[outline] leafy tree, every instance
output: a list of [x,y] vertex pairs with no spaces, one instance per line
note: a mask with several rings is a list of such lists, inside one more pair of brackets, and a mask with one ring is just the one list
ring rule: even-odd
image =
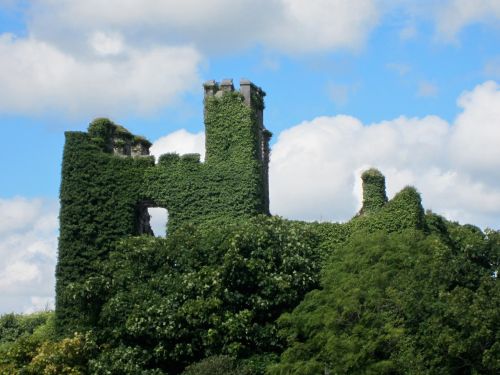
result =
[[301,304],[291,313],[280,317],[281,333],[288,341],[290,347],[282,354],[280,363],[270,367],[269,374],[320,374],[327,371],[332,374],[381,373],[392,374],[497,373],[500,369],[499,357],[500,334],[500,287],[495,276],[500,252],[498,232],[489,231],[485,234],[475,227],[449,223],[434,215],[427,215],[428,231],[407,230],[389,235],[385,232],[371,233],[358,232],[332,255],[322,272],[321,289],[309,293]]

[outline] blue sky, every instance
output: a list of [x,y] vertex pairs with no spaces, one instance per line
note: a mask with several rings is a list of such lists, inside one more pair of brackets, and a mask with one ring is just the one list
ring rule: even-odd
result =
[[202,81],[248,78],[267,91],[265,124],[273,133],[270,177],[272,213],[295,219],[345,221],[359,209],[359,175],[363,169],[374,165],[386,175],[389,197],[406,185],[414,185],[421,192],[424,206],[451,219],[497,229],[500,225],[500,0],[349,0],[276,0],[142,1],[134,0],[39,2],[0,0],[0,122],[3,132],[0,197],[0,313],[10,311],[21,312],[51,306],[53,299],[53,275],[57,254],[57,212],[64,130],[83,130],[94,117],[106,116],[154,142],[153,152],[203,152]]

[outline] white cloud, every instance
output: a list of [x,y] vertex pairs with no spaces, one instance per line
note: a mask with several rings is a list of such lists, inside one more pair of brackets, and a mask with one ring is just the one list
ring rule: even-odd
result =
[[97,31],[89,38],[89,42],[92,47],[97,54],[102,55],[116,55],[121,53],[124,49],[123,39],[121,35],[116,33],[108,34],[103,32]]
[[[121,59],[116,60],[111,58],[78,59],[48,43],[34,38],[16,38],[9,34],[2,34],[0,38],[0,83],[2,90],[0,94],[0,112],[22,113],[45,112],[57,108],[71,114],[86,113],[86,116],[113,115],[125,112],[149,112],[160,108],[172,102],[179,93],[192,89],[198,83],[197,66],[200,61],[200,55],[192,47],[155,47],[145,51],[128,47]],[[100,49],[100,54],[117,52],[120,47],[118,42],[103,35],[94,47]]]
[[29,305],[26,306],[23,312],[23,313],[28,314],[29,314],[40,311],[45,311],[49,310],[54,309],[55,300],[54,297],[32,297],[31,296]]
[[374,0],[356,0],[347,2],[340,0],[314,0],[305,2],[301,0],[282,0],[283,10],[283,19],[273,23],[264,39],[269,43],[277,48],[292,52],[299,52],[325,50],[336,48],[345,48],[350,49],[360,47],[365,41],[371,30],[377,25],[379,17],[379,11]]
[[181,129],[158,139],[154,142],[150,149],[151,154],[157,159],[163,154],[168,153],[176,153],[180,154],[197,153],[201,154],[201,160],[204,160],[205,154],[205,144],[204,133],[200,132],[195,134],[189,132],[183,129]]
[[360,200],[359,175],[363,169],[372,166],[379,168],[386,176],[388,194],[391,196],[408,184],[416,186],[422,194],[425,207],[445,215],[451,219],[483,226],[497,227],[500,220],[500,186],[498,182],[500,166],[500,89],[496,83],[487,82],[463,94],[457,101],[462,110],[452,125],[434,115],[421,118],[401,118],[365,126],[356,118],[349,116],[320,117],[304,122],[281,133],[272,150],[270,176],[271,209],[273,213],[296,219],[344,221],[352,217],[359,208]]
[[39,199],[31,200],[21,197],[15,197],[11,199],[0,199],[0,234],[10,232],[16,230],[23,229],[34,220],[42,205],[42,200]]
[[362,45],[370,31],[376,26],[379,16],[379,11],[375,0],[352,0],[348,2],[341,0],[238,0],[209,0],[205,1],[189,0],[180,1],[176,0],[109,0],[105,2],[97,0],[56,2],[52,0],[43,0],[35,3],[32,8],[29,27],[35,36],[51,41],[68,49],[72,49],[84,35],[88,35],[97,30],[119,32],[132,43],[148,44],[153,43],[191,43],[208,54],[243,49],[256,44],[263,44],[291,53],[329,50],[333,48],[357,48]]
[[[13,311],[29,311],[39,308],[42,300],[44,306],[54,298],[54,270],[56,262],[57,252],[58,205],[56,201],[41,199],[30,199],[19,197],[8,199],[0,199],[0,226],[3,230],[0,234],[0,293],[0,314]],[[49,307],[54,306],[50,302]]]
[[489,81],[478,86],[471,92],[466,92],[458,99],[458,104],[464,111],[456,118],[452,140],[450,144],[450,151],[454,161],[471,174],[476,174],[499,181],[500,175],[500,86],[495,82]]
[[[175,103],[179,96],[199,84],[199,69],[204,56],[209,57],[237,52],[253,46],[261,46],[289,54],[313,53],[344,49],[357,50],[363,46],[383,15],[397,8],[404,22],[403,37],[408,38],[415,34],[417,20],[430,17],[435,20],[439,34],[445,39],[453,38],[463,27],[476,22],[496,22],[500,16],[500,3],[495,0],[450,0],[438,5],[434,3],[416,4],[410,1],[391,2],[382,0],[241,0],[209,0],[201,2],[196,0],[108,0],[67,1],[41,0],[26,5],[27,37],[17,38],[9,34],[0,34],[0,87],[0,113],[30,114],[57,110],[76,115],[84,113],[86,117],[115,116],[131,113],[147,113]],[[419,91],[423,95],[435,95],[435,86],[422,84]],[[336,96],[343,95],[341,87],[333,91]],[[269,67],[276,68],[272,61]]]

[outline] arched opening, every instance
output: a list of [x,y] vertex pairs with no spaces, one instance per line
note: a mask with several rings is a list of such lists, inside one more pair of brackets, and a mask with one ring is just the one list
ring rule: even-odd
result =
[[167,234],[168,212],[165,208],[159,207],[149,207],[147,210],[150,217],[150,227],[152,231],[154,236],[161,237],[165,238]]

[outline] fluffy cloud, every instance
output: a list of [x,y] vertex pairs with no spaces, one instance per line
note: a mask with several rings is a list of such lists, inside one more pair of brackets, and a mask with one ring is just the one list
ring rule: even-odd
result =
[[378,13],[374,0],[356,0],[347,5],[342,1],[313,0],[306,3],[295,0],[245,0],[236,2],[227,0],[194,1],[156,0],[64,1],[40,0],[27,6],[27,37],[19,37],[9,34],[0,34],[0,85],[3,89],[0,98],[0,113],[29,113],[58,111],[89,116],[119,116],[125,112],[142,113],[156,110],[173,103],[178,96],[200,84],[198,73],[203,54],[210,56],[223,52],[232,52],[259,44],[294,53],[359,47],[377,22]]
[[498,181],[500,166],[500,87],[492,81],[476,86],[472,91],[464,93],[457,101],[462,111],[451,125],[439,117],[409,118],[403,117],[375,124],[365,125],[351,116],[320,117],[303,123],[282,132],[273,148],[270,174],[271,202],[273,212],[292,218],[312,220],[345,220],[350,218],[360,206],[359,175],[364,168],[375,166],[386,175],[388,192],[390,196],[408,184],[416,186],[421,192],[425,206],[452,219],[484,226],[498,227],[500,220],[500,187]]
[[43,0],[35,3],[31,10],[30,30],[38,37],[49,40],[69,48],[84,36],[96,30],[111,30],[121,32],[132,42],[143,44],[165,41],[169,43],[193,43],[197,48],[209,53],[245,48],[254,44],[263,44],[291,53],[327,50],[333,48],[357,48],[363,43],[369,33],[377,23],[380,14],[374,0],[354,0],[347,2],[340,0],[249,0],[210,0],[206,1],[188,0],[181,1],[175,0],[111,0],[104,2],[98,0],[57,2],[50,0]]
[[[155,47],[145,51],[126,47],[116,34],[96,34],[91,36],[91,43],[98,56],[91,59],[78,59],[48,43],[34,38],[16,38],[9,34],[2,34],[0,38],[0,83],[2,90],[0,94],[0,112],[29,113],[46,111],[57,108],[73,114],[80,113],[99,115],[115,115],[124,111],[147,112],[157,109],[173,101],[179,93],[193,88],[198,81],[197,74],[197,66],[200,61],[200,55],[192,47]],[[121,54],[119,58],[114,55]]]
[[[350,219],[359,209],[361,202],[360,174],[363,170],[372,166],[379,168],[386,176],[388,195],[392,196],[406,185],[414,185],[422,194],[424,206],[453,220],[497,228],[500,221],[500,147],[500,85],[490,81],[477,86],[472,90],[461,95],[457,102],[461,111],[452,124],[436,116],[417,118],[400,117],[392,120],[367,125],[352,116],[319,117],[292,127],[280,133],[271,153],[270,178],[271,211],[276,214],[295,219],[344,221]],[[171,134],[155,142],[152,148],[155,155],[171,151],[182,153],[193,152],[203,153],[203,133],[192,134],[183,130]]]
[[454,162],[473,176],[478,175],[493,181],[499,181],[500,175],[500,86],[492,80],[476,87],[473,91],[464,93],[458,100],[459,106],[463,108],[463,112],[456,118],[451,145],[451,152]]
[[263,39],[274,46],[287,51],[296,52],[323,50],[327,50],[338,47],[351,49],[361,46],[370,32],[378,24],[379,12],[374,0],[358,0],[346,2],[341,0],[315,0],[305,2],[301,0],[282,0],[283,21],[279,22],[274,22],[269,31]]
[[205,154],[205,146],[204,133],[202,132],[194,134],[182,129],[181,129],[158,139],[153,144],[150,149],[151,154],[157,158],[163,154],[168,153],[176,153],[180,154],[197,153],[201,154],[201,159],[204,160]]
[[0,199],[0,226],[2,230],[0,234],[0,257],[2,261],[0,265],[0,314],[12,311],[30,311],[47,307],[52,307],[54,291],[54,271],[57,254],[57,233],[58,223],[57,216],[58,206],[56,202],[42,199],[28,199],[20,197],[9,199]]

